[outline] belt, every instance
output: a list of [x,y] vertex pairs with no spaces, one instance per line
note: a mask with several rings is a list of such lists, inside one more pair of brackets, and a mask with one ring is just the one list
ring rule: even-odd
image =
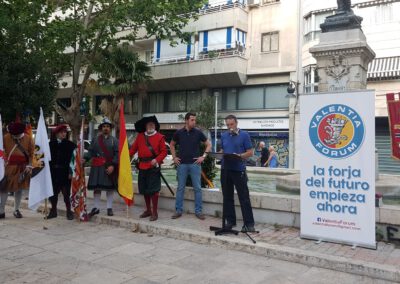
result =
[[142,162],[149,162],[153,160],[153,158],[151,157],[147,157],[143,158],[139,158],[139,161]]
[[97,167],[99,167],[105,165],[106,161],[106,159],[102,157],[93,157],[92,160],[92,166]]

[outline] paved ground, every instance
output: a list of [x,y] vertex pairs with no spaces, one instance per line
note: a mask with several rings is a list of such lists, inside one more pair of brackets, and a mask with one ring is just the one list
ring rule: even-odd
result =
[[[7,283],[136,283],[301,283],[390,283],[365,277],[297,264],[230,250],[218,247],[198,244],[159,236],[133,232],[126,229],[93,223],[78,223],[74,221],[68,221],[62,216],[45,223],[39,213],[23,210],[25,218],[18,220],[12,217],[12,207],[7,207],[7,219],[0,221],[0,283]],[[191,216],[186,215],[178,223],[184,225],[193,224],[203,227],[217,221],[210,218],[205,222],[198,221]],[[161,212],[161,222],[172,222],[169,218],[169,212]],[[124,213],[116,210],[118,215]],[[135,212],[141,209],[136,207]]]

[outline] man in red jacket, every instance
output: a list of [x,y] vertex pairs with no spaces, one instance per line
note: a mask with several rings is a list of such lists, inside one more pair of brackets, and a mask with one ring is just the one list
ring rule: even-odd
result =
[[[135,141],[130,150],[130,155],[132,156],[138,151],[139,165],[139,172],[138,181],[139,193],[144,195],[146,205],[146,209],[140,216],[140,218],[145,218],[150,216],[150,221],[154,221],[158,219],[158,215],[157,211],[159,192],[161,188],[161,184],[160,167],[167,154],[164,136],[158,132],[160,128],[157,118],[154,116],[149,117],[145,117],[135,123],[135,129],[138,134]],[[152,202],[153,208],[150,205]]]

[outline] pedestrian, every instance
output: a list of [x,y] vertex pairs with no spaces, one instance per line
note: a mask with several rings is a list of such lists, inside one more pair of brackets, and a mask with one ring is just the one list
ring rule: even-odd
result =
[[269,156],[269,152],[267,148],[265,146],[265,142],[261,141],[258,143],[258,147],[254,150],[254,154],[257,158],[256,162],[258,167],[264,167],[265,162],[267,161]]
[[253,154],[252,144],[249,134],[245,131],[238,128],[237,116],[229,115],[224,119],[228,130],[221,135],[222,152],[226,154],[235,154],[239,156],[234,159],[229,159],[223,158],[221,166],[221,182],[223,197],[223,216],[226,221],[226,228],[230,229],[236,225],[236,219],[234,199],[234,187],[236,189],[240,204],[244,224],[241,231],[244,232],[255,232],[253,213],[249,194],[248,183],[247,185],[248,179],[246,172],[246,159],[250,158]]
[[92,158],[88,184],[88,190],[94,190],[94,207],[89,214],[90,217],[100,213],[100,200],[102,191],[106,191],[107,203],[107,216],[113,216],[112,203],[113,205],[113,195],[117,188],[117,177],[118,155],[118,149],[119,143],[117,139],[110,134],[113,126],[111,122],[108,118],[104,118],[99,126],[99,130],[101,133],[93,139],[89,148],[89,157]]
[[161,189],[161,179],[160,172],[163,161],[167,155],[167,149],[165,143],[165,136],[159,133],[160,125],[155,115],[150,117],[144,117],[135,123],[135,129],[138,134],[130,150],[130,156],[132,156],[138,151],[139,166],[138,183],[139,193],[144,195],[146,209],[140,216],[140,218],[150,217],[150,221],[156,221],[158,218],[158,204],[159,192]]
[[269,156],[268,160],[264,163],[264,166],[269,166],[269,168],[277,168],[278,166],[278,159],[277,154],[273,146],[269,146]]
[[66,206],[66,216],[68,220],[74,220],[74,215],[71,209],[70,194],[71,196],[71,186],[72,172],[70,168],[70,164],[74,151],[77,147],[76,144],[67,139],[67,125],[59,125],[54,129],[52,138],[49,144],[51,156],[50,167],[54,195],[49,198],[52,207],[47,217],[47,219],[57,218],[57,210],[58,196],[60,192],[63,194],[64,202]]
[[[211,144],[202,131],[196,127],[196,114],[190,112],[185,115],[185,126],[174,133],[170,146],[171,153],[175,164],[177,166],[178,186],[176,197],[175,212],[172,218],[176,219],[182,216],[183,210],[184,191],[185,189],[187,178],[190,174],[194,191],[195,201],[195,216],[201,220],[205,220],[205,216],[202,212],[202,202],[201,179],[201,166],[206,156],[206,152],[209,152],[211,148]],[[200,146],[202,142],[206,145],[205,152],[201,157],[200,155]],[[175,148],[176,145],[179,146],[178,153]]]
[[0,219],[5,218],[5,207],[9,192],[14,193],[14,210],[13,214],[15,218],[21,218],[23,217],[19,209],[22,197],[23,191],[29,189],[30,178],[32,171],[32,162],[34,151],[34,145],[32,137],[24,133],[25,129],[25,125],[18,122],[12,122],[8,127],[8,133],[4,137],[5,174],[7,180],[3,190],[0,194]]

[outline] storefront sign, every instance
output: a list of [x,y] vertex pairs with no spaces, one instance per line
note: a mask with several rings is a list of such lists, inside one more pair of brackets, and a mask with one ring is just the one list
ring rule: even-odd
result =
[[357,92],[310,95],[301,97],[301,146],[300,150],[301,180],[301,236],[307,238],[337,242],[368,247],[376,249],[375,234],[375,163],[375,148],[374,91],[369,91]]
[[396,159],[400,159],[400,97],[400,93],[398,94],[386,94],[389,120],[389,124],[391,139],[391,143],[392,157]]
[[238,118],[238,126],[242,129],[268,129],[272,130],[281,129],[288,129],[289,127],[289,119],[287,118]]

